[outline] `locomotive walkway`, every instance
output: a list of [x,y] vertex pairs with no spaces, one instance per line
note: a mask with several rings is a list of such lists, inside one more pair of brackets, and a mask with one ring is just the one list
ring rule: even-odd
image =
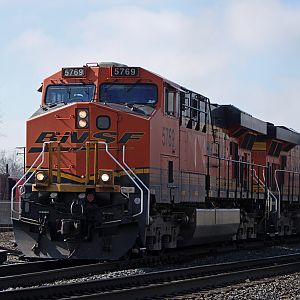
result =
[[[138,299],[159,297],[165,295],[171,296],[180,293],[192,290],[198,290],[231,284],[249,279],[255,279],[296,272],[300,271],[300,254],[293,254],[252,260],[248,260],[218,264],[175,269],[130,276],[107,279],[88,281],[78,283],[55,285],[51,285],[39,287],[22,288],[14,290],[8,290],[0,292],[0,299],[73,299]],[[92,264],[90,265],[85,265],[86,272],[89,272],[89,267],[93,268]]]

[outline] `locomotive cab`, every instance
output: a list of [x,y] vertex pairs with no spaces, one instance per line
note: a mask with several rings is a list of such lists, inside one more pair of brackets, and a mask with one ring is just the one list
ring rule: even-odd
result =
[[14,201],[13,214],[16,239],[27,256],[117,259],[134,247],[136,243],[143,245],[144,233],[142,229],[149,221],[149,156],[150,120],[155,113],[158,104],[159,82],[156,77],[139,68],[129,68],[122,65],[99,65],[80,68],[66,68],[43,81],[42,106],[27,122],[27,165],[26,180],[20,202]]

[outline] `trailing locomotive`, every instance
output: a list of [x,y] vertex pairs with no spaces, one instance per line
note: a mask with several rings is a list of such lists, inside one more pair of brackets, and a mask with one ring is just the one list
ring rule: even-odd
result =
[[[26,171],[22,184],[18,182],[12,191],[12,214],[15,237],[20,248],[26,256],[61,258],[91,258],[109,260],[117,259],[132,252],[153,251],[234,239],[243,240],[295,234],[299,234],[300,200],[299,152],[300,135],[292,130],[259,120],[231,105],[212,104],[207,97],[192,91],[140,67],[131,67],[115,63],[88,64],[78,68],[65,68],[45,79],[41,88],[43,105],[27,120]],[[15,188],[20,191],[20,196],[15,197]]]

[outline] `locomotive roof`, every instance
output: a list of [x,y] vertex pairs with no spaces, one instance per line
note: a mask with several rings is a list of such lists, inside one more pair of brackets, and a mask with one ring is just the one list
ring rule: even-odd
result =
[[297,132],[284,126],[276,126],[273,124],[268,122],[267,133],[268,138],[280,140],[286,142],[297,145],[300,145],[300,134]]
[[236,107],[232,105],[220,105],[212,110],[212,115],[214,119],[216,125],[227,129],[235,127],[240,126],[258,133],[266,135],[267,133],[267,123],[263,121],[256,118],[249,114],[244,112]]

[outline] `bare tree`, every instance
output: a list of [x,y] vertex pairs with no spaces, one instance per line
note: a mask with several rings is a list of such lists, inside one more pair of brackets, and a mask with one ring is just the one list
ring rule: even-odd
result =
[[15,150],[12,154],[8,154],[5,150],[0,150],[0,174],[6,174],[6,165],[8,165],[8,172],[10,176],[15,177],[19,177],[22,175],[23,171],[22,161],[20,156],[17,156],[17,152]]

